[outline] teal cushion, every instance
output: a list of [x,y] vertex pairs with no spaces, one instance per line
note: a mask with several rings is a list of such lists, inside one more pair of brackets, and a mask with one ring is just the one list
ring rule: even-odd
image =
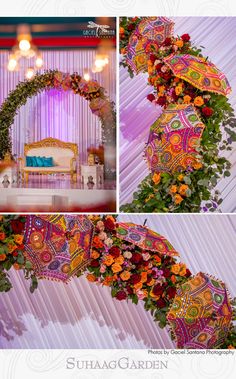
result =
[[31,159],[32,163],[32,167],[37,167],[37,163],[36,156],[32,156]]
[[26,166],[28,167],[32,167],[32,159],[31,158],[33,157],[27,156],[26,157]]
[[53,162],[53,158],[51,157],[43,157],[43,163],[44,167],[52,167],[54,166]]
[[35,159],[36,157],[37,167],[43,167],[44,165],[44,161],[43,157],[37,157],[36,155]]

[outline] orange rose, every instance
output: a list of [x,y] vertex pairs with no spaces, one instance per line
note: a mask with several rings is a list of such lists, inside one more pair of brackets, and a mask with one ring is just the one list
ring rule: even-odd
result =
[[10,254],[15,250],[17,249],[17,245],[13,244],[15,243],[9,242],[7,245],[8,251]]
[[180,204],[183,200],[183,199],[180,195],[176,194],[174,200],[176,205]]
[[232,345],[228,345],[227,349],[234,349],[236,348]]
[[152,179],[155,184],[159,184],[161,180],[161,176],[160,173],[154,173],[154,176],[153,174]]
[[181,276],[185,276],[186,272],[186,265],[185,264],[181,264],[180,266],[179,275]]
[[112,256],[111,255],[107,255],[105,258],[104,262],[103,263],[107,266],[111,266],[114,262],[114,260]]
[[176,193],[177,191],[177,186],[176,185],[172,185],[170,188],[170,193]]
[[19,270],[20,269],[20,265],[19,264],[15,262],[13,265],[13,266],[15,270]]
[[195,106],[199,106],[199,107],[203,105],[204,103],[204,101],[202,97],[201,96],[197,96],[194,100],[194,104]]
[[180,270],[180,264],[178,263],[176,264],[174,264],[171,268],[171,272],[175,274],[176,275],[178,275]]
[[106,286],[110,286],[113,280],[113,279],[111,276],[107,276],[104,280],[102,284]]
[[124,54],[122,55],[126,54],[126,50],[127,49],[123,48],[119,51],[121,51],[121,54]]
[[148,287],[149,286],[153,286],[155,284],[155,280],[153,279],[152,278],[150,282],[146,283]]
[[3,241],[4,240],[6,236],[4,232],[0,232],[0,240]]
[[140,290],[142,288],[143,284],[141,281],[137,283],[132,286],[137,290]]
[[180,85],[178,85],[175,87],[175,91],[176,95],[180,95],[181,94],[183,90],[182,85],[178,84]]
[[191,101],[191,97],[189,95],[185,95],[183,98],[183,102],[186,104],[189,104]]
[[130,280],[129,279],[131,275],[129,271],[126,270],[124,271],[120,274],[120,278],[124,281]]
[[180,48],[183,47],[183,43],[184,44],[182,39],[178,39],[180,40],[175,41],[175,45]]
[[183,181],[184,177],[184,175],[183,174],[179,174],[181,175],[177,175],[179,176],[177,177],[179,181]]
[[160,263],[161,262],[161,258],[157,255],[154,255],[153,257],[156,261],[156,262]]
[[115,263],[117,263],[121,265],[124,263],[124,258],[121,254],[119,257],[115,258]]
[[100,254],[95,250],[93,250],[91,256],[93,259],[96,259],[100,257]]
[[103,246],[103,244],[101,240],[100,240],[98,236],[95,236],[93,239],[93,246],[95,246],[97,248],[102,248]]
[[121,28],[120,26],[119,31],[120,34],[124,34],[125,30],[122,26]]
[[179,192],[180,195],[185,196],[186,196],[186,192],[189,187],[187,186],[189,185],[182,184],[179,188],[178,192]]
[[141,282],[144,283],[147,281],[147,272],[142,272],[141,275]]
[[197,161],[195,162],[194,162],[192,166],[193,166],[193,168],[197,170],[202,168],[202,163],[198,161]]
[[24,239],[23,235],[22,235],[16,234],[18,235],[14,235],[14,241],[19,245],[21,245],[23,243],[23,239]]
[[96,279],[95,275],[91,274],[87,274],[86,279],[87,277],[87,280],[91,282],[95,282],[96,280]]
[[5,261],[6,257],[6,254],[0,254],[0,261]]
[[171,278],[170,278],[173,284],[177,283],[176,282],[176,276],[175,275],[171,275]]
[[117,264],[119,263],[115,263],[113,264],[112,264],[111,268],[114,274],[115,273],[122,271],[122,269],[121,265]]
[[156,300],[160,299],[160,295],[155,295],[153,292],[153,288],[150,292],[150,296]]

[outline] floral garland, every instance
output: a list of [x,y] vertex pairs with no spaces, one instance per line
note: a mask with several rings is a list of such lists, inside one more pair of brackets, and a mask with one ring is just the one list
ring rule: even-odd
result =
[[[92,215],[87,217],[93,222],[95,228],[91,251],[91,260],[84,273],[88,281],[111,288],[111,296],[119,301],[130,300],[135,304],[143,300],[145,310],[150,311],[154,319],[161,328],[168,327],[172,338],[176,339],[171,330],[167,317],[179,287],[194,277],[186,265],[175,256],[170,256],[157,251],[145,250],[132,243],[120,238],[120,226],[117,222],[115,215]],[[0,292],[6,292],[12,288],[7,272],[12,268],[24,271],[26,279],[31,279],[31,293],[37,287],[38,283],[30,262],[25,260],[24,251],[23,232],[27,216],[5,215],[0,217]],[[219,348],[236,348],[236,327],[232,324],[229,333]],[[232,319],[236,321],[236,298],[230,304],[233,311]]]
[[[165,109],[170,104],[193,104],[197,110],[205,126],[201,139],[201,144],[197,149],[201,158],[194,166],[181,173],[159,173],[149,174],[140,184],[137,191],[133,195],[133,202],[122,206],[121,210],[125,212],[161,212],[175,213],[207,211],[214,212],[223,200],[214,188],[220,178],[230,176],[231,163],[224,156],[219,156],[220,152],[232,150],[232,142],[236,140],[236,134],[233,129],[236,125],[236,121],[233,108],[225,96],[196,88],[190,83],[175,76],[166,62],[165,59],[173,54],[186,54],[203,58],[202,50],[192,45],[190,34],[184,34],[179,37],[170,36],[157,48],[155,43],[147,45],[145,53],[147,57],[148,84],[155,89],[147,96],[147,100]],[[128,63],[127,54],[127,47],[131,35],[142,19],[138,17],[132,18],[122,17],[120,24],[120,41],[121,65],[127,68],[132,79],[134,72]],[[225,131],[220,130],[222,125]],[[202,201],[206,202],[202,207]]]
[[86,81],[77,73],[71,74],[73,75],[65,74],[57,70],[49,70],[40,75],[38,72],[32,80],[26,80],[19,83],[14,90],[10,92],[8,96],[2,104],[0,110],[0,158],[4,157],[5,153],[11,151],[11,141],[9,133],[10,127],[14,123],[14,119],[20,107],[26,103],[28,98],[30,98],[45,90],[56,88],[60,90],[71,90],[76,94],[80,95],[90,102],[90,108],[93,113],[98,116],[101,122],[102,132],[102,142],[113,145],[115,144],[116,130],[116,119],[115,106],[114,102],[111,102],[105,94],[105,89],[99,85],[99,83],[94,80]]

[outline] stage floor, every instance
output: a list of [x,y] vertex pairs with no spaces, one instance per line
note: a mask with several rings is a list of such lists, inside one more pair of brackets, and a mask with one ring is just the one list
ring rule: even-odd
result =
[[87,185],[83,185],[79,180],[77,183],[71,183],[70,179],[63,177],[58,178],[54,177],[30,178],[28,184],[23,184],[13,185],[9,188],[0,188],[0,211],[5,212],[91,212],[116,212],[116,181],[106,180],[103,186],[94,186],[93,189],[88,189]]

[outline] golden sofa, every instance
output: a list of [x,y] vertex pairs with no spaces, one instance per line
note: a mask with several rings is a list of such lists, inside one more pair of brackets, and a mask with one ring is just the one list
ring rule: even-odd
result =
[[[19,159],[19,170],[22,175],[24,181],[28,182],[28,176],[30,173],[45,174],[55,174],[59,173],[70,174],[73,182],[77,182],[77,165],[78,147],[76,143],[64,142],[50,137],[40,141],[24,145],[24,157]],[[32,167],[26,166],[26,156],[53,157],[53,167]]]

